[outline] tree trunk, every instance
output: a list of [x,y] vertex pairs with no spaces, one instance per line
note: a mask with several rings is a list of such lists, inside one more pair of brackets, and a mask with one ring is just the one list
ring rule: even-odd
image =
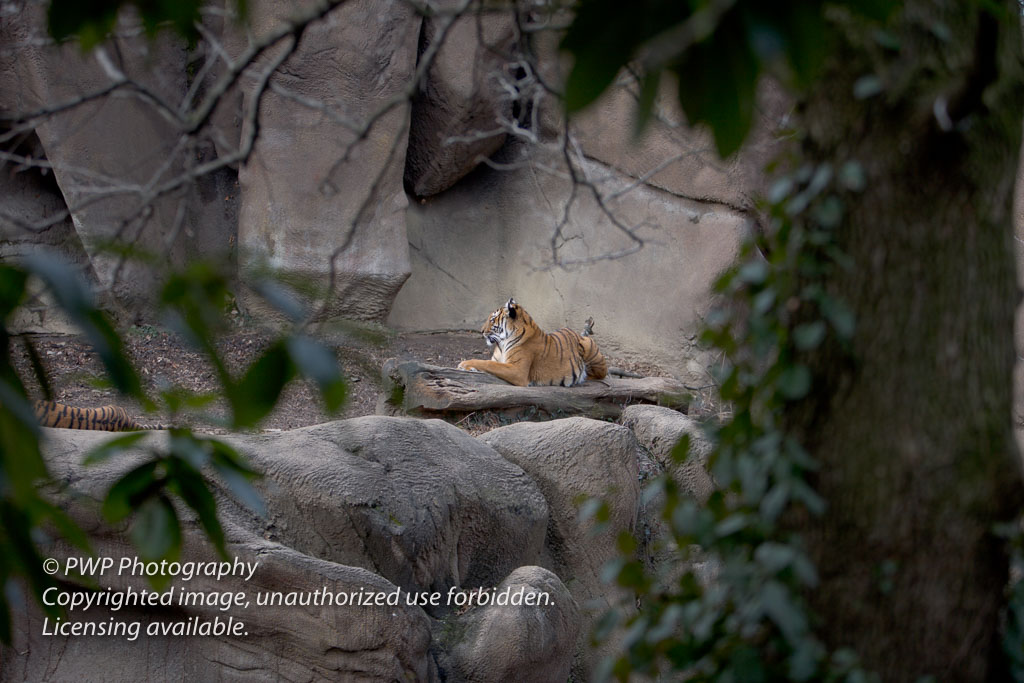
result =
[[[898,50],[876,44],[869,32],[847,27],[848,52],[831,67],[803,110],[810,159],[856,159],[863,165],[869,184],[848,208],[838,241],[854,267],[840,270],[830,283],[831,291],[852,307],[858,322],[850,349],[828,348],[811,361],[817,370],[814,396],[791,412],[790,419],[822,466],[816,484],[829,506],[825,516],[811,521],[805,537],[820,570],[821,586],[810,596],[828,646],[855,648],[865,666],[887,681],[912,681],[929,674],[940,680],[994,680],[1001,677],[998,622],[1007,575],[1006,556],[992,525],[1015,518],[1022,498],[1020,463],[1011,428],[1014,311],[1019,299],[1015,273],[1011,203],[1021,132],[1022,95],[1017,2],[1006,2],[1007,14],[997,20],[983,13],[976,2],[908,1],[897,22]],[[880,74],[885,90],[862,101],[853,96],[855,81],[870,73]]]

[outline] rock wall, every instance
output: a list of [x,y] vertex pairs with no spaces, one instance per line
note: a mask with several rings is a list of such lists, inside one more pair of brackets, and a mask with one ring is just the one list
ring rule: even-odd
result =
[[[124,30],[88,55],[76,43],[53,44],[45,32],[43,3],[25,3],[7,10],[0,27],[0,115],[9,120],[12,132],[38,139],[38,146],[13,150],[30,161],[10,163],[4,171],[12,176],[24,175],[37,164],[54,178],[63,201],[59,211],[69,211],[75,234],[68,234],[66,243],[83,246],[94,282],[111,293],[107,303],[140,310],[147,304],[146,295],[159,276],[148,263],[124,262],[117,251],[110,251],[110,241],[132,242],[149,255],[179,265],[198,257],[227,257],[234,229],[230,199],[224,204],[232,181],[219,173],[207,175],[194,184],[163,187],[186,170],[186,164],[213,154],[212,147],[198,142],[186,149],[166,111],[152,103],[160,99],[175,106],[187,90],[187,54],[182,42],[164,35],[151,42],[138,31]],[[53,197],[36,195],[39,200],[31,213],[34,223],[56,213],[47,207]],[[123,79],[137,84],[119,91],[117,96],[94,97]],[[11,232],[27,233],[11,221],[1,220],[0,239],[8,240]],[[0,253],[16,255],[0,243]],[[52,113],[25,117],[49,109]],[[3,188],[5,201],[11,188]]]
[[[596,260],[569,268],[551,267],[552,238],[572,191],[570,181],[544,170],[545,162],[557,163],[557,156],[539,151],[533,164],[508,171],[479,168],[445,193],[409,206],[408,227],[413,275],[397,297],[388,323],[399,329],[478,329],[496,307],[513,295],[543,328],[553,330],[567,325],[581,332],[585,319],[593,316],[598,345],[615,355],[651,358],[675,368],[699,374],[705,369],[698,357],[695,341],[700,320],[710,307],[709,285],[720,271],[730,264],[747,225],[745,217],[724,205],[699,203],[641,184],[616,201],[616,215],[637,229],[645,244],[638,252],[617,258],[600,258],[632,247],[595,202],[584,196],[575,203],[559,244],[562,258]],[[603,188],[626,188],[634,181],[592,160],[585,165],[592,175],[604,178]]]
[[[139,571],[121,571],[122,557],[135,567],[126,525],[108,526],[99,511],[106,492],[117,478],[140,464],[144,448],[164,448],[168,434],[151,432],[136,449],[89,467],[82,464],[83,454],[112,438],[107,433],[45,429],[44,453],[54,481],[54,497],[89,535],[96,559],[111,558],[115,570],[66,571],[68,560],[84,556],[82,550],[57,540],[41,540],[44,556],[57,563],[55,596],[100,596],[101,604],[49,615],[20,590],[7,592],[13,614],[13,643],[0,649],[0,681],[96,679],[119,681],[177,678],[208,680],[336,680],[483,681],[588,679],[602,656],[615,654],[615,639],[593,649],[589,630],[606,609],[633,611],[633,596],[602,581],[603,564],[617,556],[616,537],[634,532],[643,548],[646,529],[636,528],[641,501],[637,464],[642,446],[656,447],[651,435],[672,433],[678,413],[664,409],[632,411],[628,427],[582,418],[510,425],[476,439],[444,421],[365,416],[281,433],[235,435],[229,439],[265,477],[257,484],[268,514],[258,517],[226,487],[216,487],[217,513],[225,532],[228,557],[219,557],[206,540],[191,510],[177,506],[183,527],[182,563],[249,563],[254,568],[219,578],[204,575],[174,576],[159,591],[170,604],[139,605],[138,594],[155,589]],[[310,594],[401,594],[398,604],[260,604],[257,595]],[[90,635],[55,634],[58,624],[139,625],[140,632]],[[605,499],[611,513],[602,531],[578,514],[582,496]],[[176,635],[159,631],[215,621],[240,620],[238,632]],[[183,593],[221,596],[202,605],[179,601]],[[408,604],[405,595],[438,594],[436,604]],[[519,593],[520,604],[495,604],[484,597]]]
[[[259,75],[243,82],[245,118],[251,109],[258,108],[257,128],[243,124],[240,145],[256,133],[252,154],[238,172],[242,195],[238,229],[241,265],[255,267],[266,265],[321,288],[333,286],[333,292],[322,291],[316,303],[329,296],[326,315],[378,321],[387,315],[392,299],[410,272],[405,229],[406,198],[402,182],[409,125],[409,107],[401,97],[415,68],[420,19],[410,5],[382,0],[361,0],[345,4],[309,26],[283,68],[273,78],[273,88],[257,97]],[[306,3],[281,4],[272,0],[252,3],[251,40],[259,41]],[[232,40],[236,60],[249,42]],[[358,127],[372,121],[365,134]]]
[[[702,319],[713,303],[708,289],[716,276],[732,262],[741,239],[753,223],[753,198],[763,187],[763,167],[775,148],[774,136],[788,105],[777,88],[767,85],[761,89],[759,114],[749,142],[741,153],[726,162],[718,159],[708,133],[687,127],[669,86],[643,136],[634,135],[634,88],[627,78],[567,126],[557,102],[548,96],[531,103],[539,113],[511,127],[520,131],[484,164],[449,188],[411,204],[407,214],[412,276],[397,298],[387,323],[399,329],[478,329],[497,305],[513,295],[547,330],[567,326],[580,330],[587,317],[594,317],[597,342],[616,356],[650,359],[686,377],[704,376],[709,361],[695,342]],[[556,84],[566,77],[549,36],[540,39],[544,78]]]
[[[242,27],[211,11],[206,17],[208,40],[191,52],[170,34],[148,44],[126,14],[113,41],[86,55],[74,44],[54,45],[46,39],[41,12],[34,4],[10,15],[0,29],[7,47],[0,55],[0,92],[7,117],[102,91],[124,74],[149,96],[127,87],[118,97],[101,97],[25,123],[38,139],[37,159],[52,166],[57,188],[73,220],[59,229],[85,247],[80,263],[118,301],[145,315],[143,301],[155,277],[144,268],[129,271],[101,253],[96,238],[124,236],[176,265],[197,257],[228,253],[245,273],[268,265],[311,286],[310,304],[328,303],[326,315],[382,321],[400,330],[477,328],[497,303],[514,294],[545,327],[577,326],[593,315],[600,343],[615,354],[653,359],[683,372],[702,374],[706,364],[694,347],[694,335],[709,304],[707,285],[731,260],[748,222],[751,202],[783,103],[766,90],[762,121],[747,151],[727,163],[715,159],[707,134],[688,130],[668,94],[644,137],[632,144],[631,87],[626,81],[566,129],[557,100],[537,82],[537,70],[551,87],[565,76],[553,33],[530,39],[507,13],[467,14],[449,25],[445,13],[424,20],[406,5],[367,0],[346,3],[306,26],[297,45],[284,37],[238,74],[202,127],[191,129],[193,112],[243,58],[295,12],[307,11],[313,3],[280,4],[266,0],[250,3],[249,23]],[[140,209],[156,186],[200,164],[222,161],[226,168],[154,199],[151,209]],[[140,188],[96,197],[96,185]],[[258,296],[242,300],[256,314],[264,310]],[[4,186],[4,195],[26,193]]]
[[[251,3],[247,29],[209,13],[207,30],[219,43],[191,51],[169,34],[149,43],[129,14],[102,49],[85,54],[73,43],[54,45],[45,35],[42,3],[11,5],[0,27],[0,114],[26,143],[7,149],[39,163],[37,170],[9,164],[0,192],[10,210],[0,218],[0,257],[14,258],[33,246],[52,246],[118,303],[143,316],[155,275],[104,252],[103,241],[116,235],[134,241],[165,263],[180,264],[197,257],[226,256],[245,267],[269,264],[320,289],[311,303],[322,303],[328,286],[334,287],[326,314],[387,322],[399,330],[477,328],[496,304],[514,294],[546,327],[579,326],[593,315],[600,343],[617,355],[651,358],[684,375],[702,374],[707,365],[693,339],[710,304],[707,285],[730,260],[753,215],[752,199],[763,187],[762,168],[773,152],[774,131],[784,123],[788,105],[775,87],[762,87],[756,127],[746,148],[727,162],[716,159],[706,132],[689,129],[680,113],[669,87],[643,137],[633,137],[634,85],[626,79],[567,127],[556,101],[536,79],[555,89],[565,76],[554,33],[527,38],[507,14],[467,15],[448,27],[443,13],[425,20],[406,6],[375,0],[350,1],[309,25],[260,98],[253,95],[265,69],[286,49],[288,38],[243,70],[203,128],[184,137],[188,121],[176,119],[231,71],[223,59],[207,72],[205,59],[222,48],[227,59],[237,59],[304,2],[288,7],[264,0]],[[227,167],[167,191],[160,184],[200,165],[242,153],[252,133],[258,133],[251,150]],[[22,328],[63,329],[58,317],[37,314],[22,320]],[[71,214],[43,231],[28,233],[19,227],[66,210]],[[136,84],[114,96],[90,98],[125,76]],[[44,116],[26,115],[59,103],[60,109]],[[1015,213],[1020,241],[1024,222],[1019,202]],[[642,245],[625,237],[623,228],[634,230]],[[435,60],[419,74],[423,58]]]

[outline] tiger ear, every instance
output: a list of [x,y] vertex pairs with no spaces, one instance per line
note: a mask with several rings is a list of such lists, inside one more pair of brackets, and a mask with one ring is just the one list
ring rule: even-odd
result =
[[517,304],[514,299],[515,298],[510,298],[506,305],[507,314],[511,319],[515,319],[516,313]]

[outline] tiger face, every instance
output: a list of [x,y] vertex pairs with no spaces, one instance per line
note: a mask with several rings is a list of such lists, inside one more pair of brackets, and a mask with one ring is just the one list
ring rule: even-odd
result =
[[513,298],[510,298],[506,304],[492,313],[481,329],[481,331],[489,348],[496,344],[500,346],[513,334],[515,327],[515,321],[519,318],[520,308]]

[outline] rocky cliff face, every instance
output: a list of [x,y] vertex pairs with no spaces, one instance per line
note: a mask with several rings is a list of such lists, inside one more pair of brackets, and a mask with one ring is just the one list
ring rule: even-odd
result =
[[[248,23],[242,26],[210,8],[201,43],[191,50],[169,35],[150,43],[129,15],[122,18],[117,35],[89,53],[47,39],[40,5],[16,6],[1,24],[0,87],[7,146],[23,138],[1,191],[14,210],[3,216],[0,250],[11,257],[36,244],[59,242],[115,303],[142,317],[156,277],[147,264],[134,264],[106,248],[111,240],[133,243],[160,263],[180,265],[198,257],[226,256],[245,274],[269,267],[301,282],[309,304],[324,316],[383,321],[399,329],[476,328],[499,301],[515,294],[545,327],[579,326],[592,315],[602,344],[618,354],[650,357],[681,370],[702,371],[693,336],[709,304],[708,283],[729,263],[751,216],[751,199],[785,103],[766,90],[762,121],[748,150],[726,163],[716,159],[707,135],[688,129],[670,99],[662,101],[644,137],[632,139],[633,86],[628,78],[593,108],[568,125],[553,94],[564,77],[555,33],[543,30],[537,15],[477,12],[454,1],[426,19],[403,3],[357,0],[323,12],[310,2],[287,7],[265,0],[250,3]],[[257,313],[262,300],[252,295],[242,302]]]
[[[542,423],[518,423],[475,438],[441,420],[368,416],[279,433],[235,435],[229,441],[264,475],[257,485],[267,513],[259,517],[226,486],[216,488],[217,510],[227,541],[227,557],[215,554],[192,511],[181,505],[182,556],[162,567],[168,583],[156,588],[147,577],[162,566],[139,561],[123,526],[106,524],[99,510],[110,486],[144,457],[142,449],[166,447],[167,433],[149,433],[135,449],[93,466],[82,465],[82,454],[110,439],[106,433],[47,429],[44,447],[57,501],[89,535],[96,563],[80,572],[83,551],[62,541],[44,541],[43,550],[60,582],[44,598],[68,608],[63,615],[44,612],[20,590],[9,589],[14,642],[0,649],[0,681],[97,679],[120,681],[163,679],[491,681],[589,679],[603,656],[614,652],[615,638],[595,649],[590,637],[593,626],[607,610],[635,611],[634,596],[602,579],[603,564],[618,556],[617,536],[632,532],[646,549],[653,521],[643,517],[637,458],[687,418],[666,408],[632,411],[624,426],[578,417]],[[580,516],[581,499],[594,496],[609,503],[609,519],[601,525]],[[680,558],[671,550],[662,559],[671,568]]]

